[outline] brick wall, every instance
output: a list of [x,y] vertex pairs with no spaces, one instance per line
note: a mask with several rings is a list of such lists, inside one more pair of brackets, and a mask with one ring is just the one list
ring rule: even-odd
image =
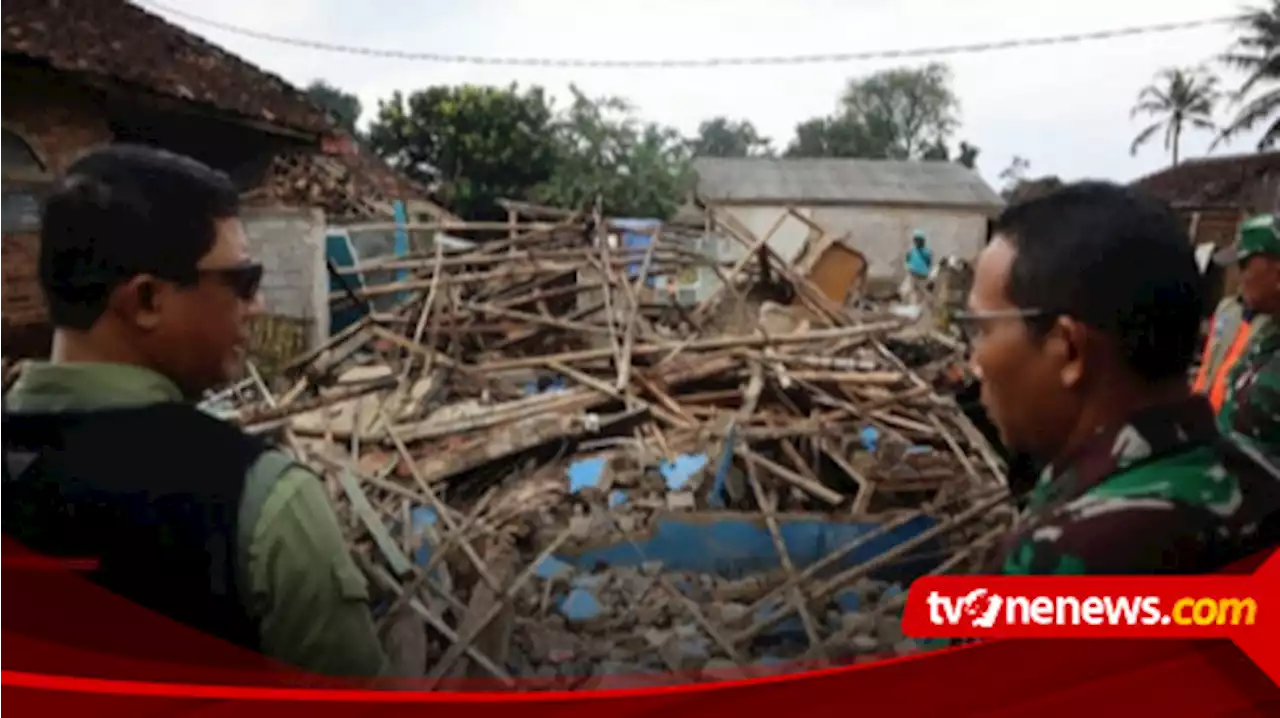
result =
[[[4,129],[14,133],[25,141],[50,174],[58,173],[83,152],[93,147],[110,142],[112,137],[107,121],[88,93],[61,80],[56,74],[45,71],[18,67],[5,63],[3,70],[4,96],[2,120]],[[6,232],[0,245],[0,263],[3,267],[3,319],[6,355],[20,350],[25,354],[41,354],[48,350],[43,346],[17,347],[28,342],[11,343],[19,335],[44,336],[47,332],[27,330],[43,323],[48,318],[43,299],[36,282],[37,232],[36,227],[24,227],[22,232]]]
[[52,173],[60,172],[81,153],[92,147],[110,142],[113,138],[108,122],[89,92],[62,79],[55,73],[5,65],[3,72],[4,91],[3,120],[4,127],[21,135]]

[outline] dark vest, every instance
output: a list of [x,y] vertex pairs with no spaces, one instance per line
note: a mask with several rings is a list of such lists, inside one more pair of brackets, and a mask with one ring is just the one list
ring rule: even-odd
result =
[[44,556],[98,560],[98,568],[85,576],[108,590],[192,628],[257,652],[260,632],[241,599],[238,515],[247,472],[268,445],[187,404],[167,403],[138,408],[72,413],[3,413],[3,439],[5,450],[3,532],[29,549]]

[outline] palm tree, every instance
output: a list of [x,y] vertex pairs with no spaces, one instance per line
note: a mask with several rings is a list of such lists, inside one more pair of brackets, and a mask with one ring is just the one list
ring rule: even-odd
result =
[[[1237,22],[1243,34],[1221,60],[1228,65],[1245,73],[1247,77],[1233,96],[1233,102],[1241,106],[1236,116],[1222,132],[1213,145],[1250,130],[1259,123],[1270,123],[1257,145],[1259,150],[1272,146],[1280,137],[1280,117],[1276,116],[1280,103],[1280,42],[1280,0],[1272,0],[1269,8],[1255,8]],[[1247,99],[1256,90],[1262,90],[1259,94]]]
[[1157,74],[1154,82],[1141,90],[1130,116],[1142,114],[1153,115],[1160,118],[1137,134],[1129,151],[1134,154],[1161,129],[1165,131],[1164,148],[1172,153],[1173,165],[1178,164],[1181,137],[1186,126],[1211,130],[1216,129],[1212,119],[1214,107],[1221,95],[1217,88],[1217,79],[1201,68],[1186,69],[1168,68]]

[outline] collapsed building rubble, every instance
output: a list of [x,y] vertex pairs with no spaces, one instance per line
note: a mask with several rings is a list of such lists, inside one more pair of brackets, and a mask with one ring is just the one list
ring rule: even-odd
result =
[[[843,660],[919,648],[897,627],[904,586],[917,575],[967,569],[1007,526],[1007,490],[997,454],[934,384],[963,348],[896,315],[838,305],[740,228],[724,230],[747,251],[724,263],[688,249],[680,229],[659,226],[644,249],[618,249],[606,240],[610,221],[573,215],[555,223],[511,225],[509,236],[463,252],[402,257],[342,270],[333,305],[363,307],[363,317],[293,363],[273,387],[257,374],[209,402],[253,432],[272,433],[325,476],[359,562],[383,597],[381,616],[407,605],[431,627],[430,681],[483,676],[514,688],[516,679],[546,679],[557,687],[590,685],[602,676],[656,673],[693,679],[749,675],[770,663]],[[695,306],[680,306],[650,280],[692,265],[711,266],[724,285]],[[401,272],[396,281],[368,287],[354,279],[369,270]],[[370,300],[394,296],[395,308],[380,312]]]

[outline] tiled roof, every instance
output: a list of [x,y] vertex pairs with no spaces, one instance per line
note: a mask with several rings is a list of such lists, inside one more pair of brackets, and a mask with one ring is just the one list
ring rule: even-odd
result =
[[714,202],[753,202],[897,204],[999,208],[1004,202],[977,173],[957,163],[938,161],[908,161],[852,159],[696,158],[693,167],[698,176],[697,191],[700,198]]
[[60,71],[109,78],[164,95],[210,106],[233,114],[308,133],[321,134],[334,130],[325,113],[311,103],[299,89],[205,40],[123,0],[3,0],[3,55],[20,55],[43,61]]
[[[1134,181],[1134,185],[1176,206],[1202,206],[1225,205],[1251,207],[1260,201],[1269,205],[1266,199],[1258,196],[1259,187],[1274,180],[1280,175],[1280,151],[1190,160]],[[1266,205],[1255,209],[1266,210]]]
[[358,219],[389,218],[393,201],[398,199],[419,204],[438,220],[457,220],[454,216],[436,204],[430,189],[404,176],[359,144],[345,138],[347,142],[344,148],[339,142],[327,154],[307,147],[285,151],[275,156],[259,188],[249,194],[250,199],[282,204],[320,207],[332,218]]

